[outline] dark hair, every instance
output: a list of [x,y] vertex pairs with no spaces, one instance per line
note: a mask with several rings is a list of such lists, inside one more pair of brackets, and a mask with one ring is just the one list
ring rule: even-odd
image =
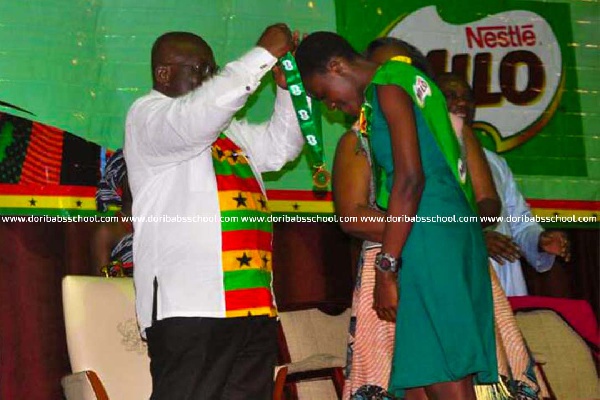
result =
[[163,58],[167,56],[166,52],[170,49],[172,49],[183,44],[191,44],[200,48],[206,49],[212,53],[210,46],[199,36],[190,32],[172,31],[174,32],[168,32],[163,34],[156,39],[151,50],[151,67],[153,71],[161,62],[165,62]]
[[455,82],[465,86],[469,91],[472,96],[473,94],[472,89],[468,82],[462,77],[456,74],[448,72],[443,72],[445,73],[438,74],[435,80],[437,85],[441,87],[443,82]]
[[296,51],[295,56],[297,65],[300,72],[303,77],[311,76],[316,73],[325,73],[327,70],[327,65],[330,60],[335,57],[340,57],[350,61],[362,57],[350,44],[348,41],[336,33],[322,31],[310,34],[306,38],[302,40]]
[[381,37],[374,40],[369,43],[365,51],[365,57],[370,58],[375,51],[380,48],[386,46],[390,46],[405,50],[412,61],[412,65],[424,73],[430,78],[434,77],[433,69],[427,59],[421,51],[411,44],[403,40],[393,37],[388,36],[386,37]]

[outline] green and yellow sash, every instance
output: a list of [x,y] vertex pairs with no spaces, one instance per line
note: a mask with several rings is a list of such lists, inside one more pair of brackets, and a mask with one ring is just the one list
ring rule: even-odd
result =
[[[440,89],[424,74],[410,64],[410,58],[401,56],[393,58],[381,66],[377,71],[365,92],[365,101],[362,108],[360,119],[360,128],[362,133],[369,136],[372,122],[372,108],[373,98],[376,94],[375,85],[397,85],[403,88],[423,114],[429,129],[433,134],[440,150],[444,156],[452,172],[464,193],[468,202],[474,211],[477,212],[475,196],[471,181],[468,176],[465,163],[461,158],[460,145],[449,118],[445,98]],[[389,193],[385,186],[385,171],[374,171],[377,188],[377,204],[387,209],[389,198]]]

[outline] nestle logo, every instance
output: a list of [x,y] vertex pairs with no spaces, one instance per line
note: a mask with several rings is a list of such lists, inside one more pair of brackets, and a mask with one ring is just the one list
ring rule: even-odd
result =
[[479,48],[512,47],[535,46],[537,40],[535,32],[533,29],[533,24],[528,24],[519,26],[515,25],[482,26],[474,28],[470,27],[465,28],[467,44],[468,48],[473,48],[474,45]]

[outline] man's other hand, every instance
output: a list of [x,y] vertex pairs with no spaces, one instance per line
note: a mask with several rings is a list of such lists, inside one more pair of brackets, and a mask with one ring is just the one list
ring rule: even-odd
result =
[[545,252],[562,257],[567,263],[570,259],[570,244],[566,234],[561,231],[545,231],[540,234],[539,241],[539,248]]
[[275,83],[281,88],[283,89],[287,89],[287,84],[285,75],[281,67],[282,66],[276,65],[272,70]]
[[259,39],[257,45],[264,48],[268,51],[275,57],[278,59],[287,53],[294,50],[294,42],[292,33],[287,25],[282,23],[272,25],[266,28]]

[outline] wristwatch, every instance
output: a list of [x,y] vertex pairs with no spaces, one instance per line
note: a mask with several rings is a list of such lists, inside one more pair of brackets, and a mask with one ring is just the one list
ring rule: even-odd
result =
[[391,272],[396,273],[401,267],[402,263],[402,259],[400,258],[397,259],[388,253],[380,252],[376,254],[375,263],[375,267],[379,270],[383,272]]

